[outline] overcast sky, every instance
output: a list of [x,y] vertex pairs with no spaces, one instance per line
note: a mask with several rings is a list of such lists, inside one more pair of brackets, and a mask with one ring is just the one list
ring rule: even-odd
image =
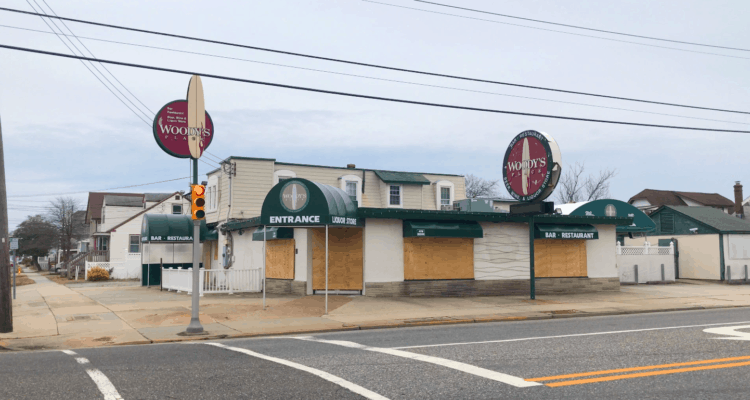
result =
[[[497,21],[505,24],[468,19],[354,0],[194,1],[79,1],[45,0],[59,15],[75,18],[356,61],[523,84],[750,112],[750,52],[701,47],[618,36],[473,13],[405,0],[381,0],[390,4]],[[351,163],[364,168],[477,175],[489,179],[502,179],[501,161],[510,138],[530,128],[551,134],[559,142],[564,164],[580,162],[592,173],[607,168],[619,171],[611,186],[612,197],[625,200],[645,188],[719,193],[733,200],[733,181],[750,182],[747,157],[750,135],[623,126],[444,109],[344,97],[203,78],[206,108],[213,117],[216,136],[208,151],[219,158],[230,156],[265,157],[287,162],[341,166]],[[149,110],[146,124],[119,102],[79,61],[0,49],[0,98],[11,231],[27,215],[42,212],[50,193],[91,191],[188,177],[189,161],[168,156],[154,143]],[[308,87],[411,100],[523,112],[670,125],[750,130],[750,116],[611,100],[395,72],[91,26],[68,22],[68,26],[80,36],[244,59],[248,62],[82,39],[99,58]],[[524,17],[623,32],[730,47],[750,49],[750,1],[669,1],[439,0],[446,3]],[[152,113],[171,100],[184,98],[189,76],[115,66],[106,66]],[[58,52],[69,52],[55,35],[0,27],[0,43]],[[0,11],[0,25],[50,31],[39,17]],[[268,65],[259,62],[486,92],[480,93],[421,86]],[[122,190],[159,193],[188,189],[186,180]],[[694,51],[689,52],[528,28],[533,27]],[[511,97],[520,96],[642,111],[646,113]],[[31,10],[26,0],[1,0],[2,7]],[[216,167],[200,164],[201,175]],[[85,205],[86,194],[75,194]]]

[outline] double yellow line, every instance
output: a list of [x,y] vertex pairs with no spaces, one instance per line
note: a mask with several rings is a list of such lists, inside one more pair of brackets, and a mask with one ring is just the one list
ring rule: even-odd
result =
[[[750,361],[741,361],[744,360],[750,360],[750,356],[745,356],[741,357],[737,357],[677,363],[617,369],[561,375],[526,379],[526,381],[540,382],[551,381],[559,381],[557,382],[545,383],[546,386],[553,387],[558,387],[628,379],[688,372],[704,370],[711,370],[746,366],[750,366]],[[622,374],[636,371],[649,371],[647,372],[642,372]],[[592,377],[583,379],[571,379],[583,377]],[[593,377],[592,376],[609,375],[605,376]],[[713,365],[702,365],[704,364],[715,364]]]

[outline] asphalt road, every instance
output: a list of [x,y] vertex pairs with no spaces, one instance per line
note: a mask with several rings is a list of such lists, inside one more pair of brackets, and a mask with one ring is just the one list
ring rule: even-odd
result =
[[750,340],[729,340],[725,338],[750,339],[750,309],[717,310],[425,327],[345,332],[300,336],[81,349],[71,352],[52,351],[0,353],[0,399],[356,399],[490,399],[507,398],[530,399],[746,399],[750,397]]

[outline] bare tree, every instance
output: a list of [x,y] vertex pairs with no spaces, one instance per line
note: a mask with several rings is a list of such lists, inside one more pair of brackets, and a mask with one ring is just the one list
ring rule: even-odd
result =
[[465,175],[465,190],[467,198],[488,197],[497,196],[497,192],[499,180],[487,180],[476,176],[472,174]]
[[36,266],[36,258],[47,256],[50,250],[56,247],[59,239],[59,235],[55,226],[40,215],[30,216],[18,225],[17,229],[13,232],[13,236],[19,238],[19,247],[18,252],[23,255],[32,257]]
[[556,196],[558,203],[564,204],[585,201],[591,201],[599,199],[610,197],[609,188],[611,179],[617,175],[616,169],[604,169],[600,171],[598,175],[585,175],[585,164],[576,162],[574,165],[568,167],[559,181]]
[[49,222],[54,225],[57,231],[60,247],[64,260],[69,260],[71,249],[74,241],[83,238],[84,230],[80,209],[81,207],[78,201],[69,197],[59,197],[49,203],[48,218]]

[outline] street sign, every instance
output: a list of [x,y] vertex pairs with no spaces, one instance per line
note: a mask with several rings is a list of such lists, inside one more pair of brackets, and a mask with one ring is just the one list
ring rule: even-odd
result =
[[10,238],[10,250],[17,250],[19,247],[18,240],[20,239],[16,238]]

